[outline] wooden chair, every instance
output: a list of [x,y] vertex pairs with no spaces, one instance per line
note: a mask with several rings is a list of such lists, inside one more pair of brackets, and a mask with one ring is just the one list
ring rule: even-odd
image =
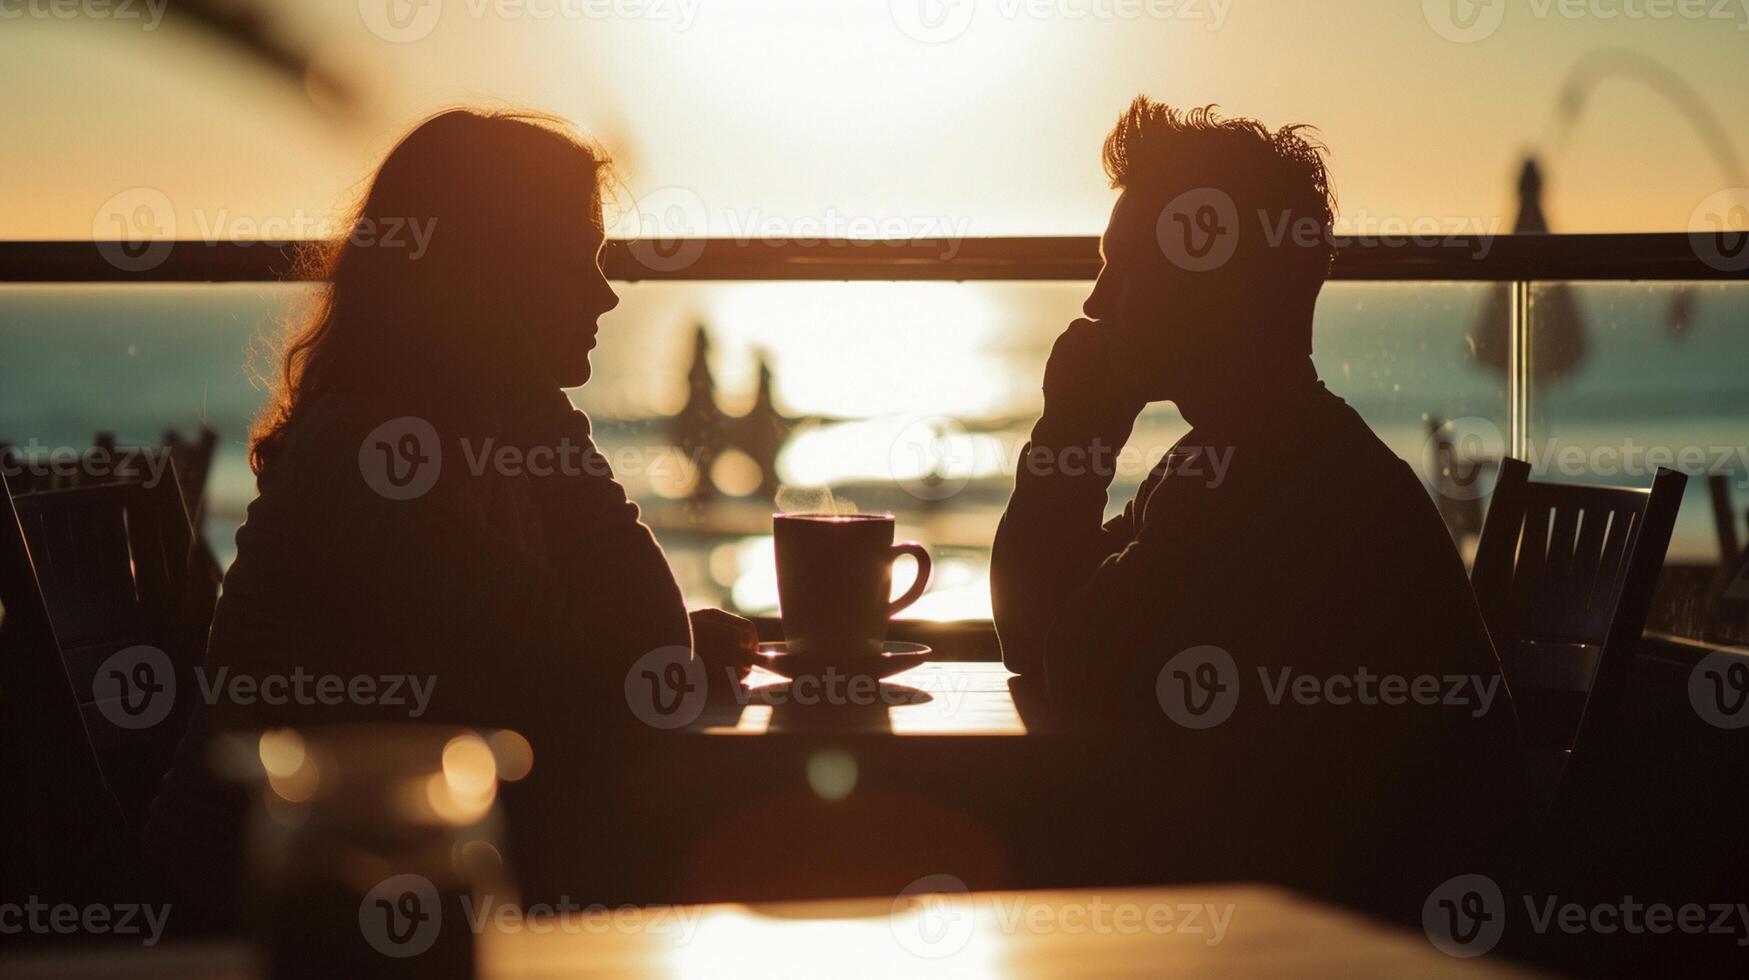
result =
[[1538,774],[1563,785],[1581,777],[1575,770],[1610,755],[1610,741],[1620,733],[1616,722],[1682,498],[1686,476],[1661,468],[1650,490],[1531,482],[1527,462],[1504,459],[1481,535],[1471,577],[1513,697],[1526,747],[1541,761]]
[[[6,614],[0,632],[4,647],[8,819],[22,833],[7,843],[27,847],[40,879],[85,866],[85,880],[105,878],[105,864],[126,863],[132,852],[129,833],[138,828],[174,751],[199,688],[193,677],[204,629],[185,621],[195,538],[174,479],[153,482],[127,482],[13,495],[8,486],[0,536],[0,599]],[[143,646],[158,653],[128,653]]]
[[213,612],[223,572],[209,541],[204,536],[205,492],[218,439],[216,431],[202,425],[198,437],[188,441],[172,428],[164,431],[162,446],[121,446],[114,433],[103,429],[94,434],[92,448],[77,458],[22,453],[11,444],[0,442],[0,469],[8,474],[11,493],[16,496],[50,490],[63,490],[118,483],[143,482],[158,476],[176,484],[195,535],[192,557],[198,587],[188,595],[185,619],[205,624]]
[[165,430],[162,444],[171,457],[191,522],[198,532],[204,522],[205,502],[205,491],[217,445],[218,433],[208,426],[202,426],[195,441],[186,441],[176,430]]

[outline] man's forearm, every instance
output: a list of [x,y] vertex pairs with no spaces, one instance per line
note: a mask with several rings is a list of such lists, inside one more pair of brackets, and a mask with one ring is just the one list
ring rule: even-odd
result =
[[991,573],[993,612],[1006,665],[1018,673],[1039,673],[1046,637],[1063,600],[1090,579],[1103,559],[1122,546],[1122,529],[1106,530],[1103,518],[1119,452],[1129,437],[1134,418],[1096,422],[1052,416],[1048,411],[1035,427],[1017,468],[1016,486],[993,544]]

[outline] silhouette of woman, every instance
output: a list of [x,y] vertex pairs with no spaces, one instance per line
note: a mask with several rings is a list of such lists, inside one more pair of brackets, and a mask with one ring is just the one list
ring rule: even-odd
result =
[[[662,552],[591,440],[589,421],[560,390],[587,382],[600,318],[619,302],[598,262],[605,242],[601,203],[609,162],[555,119],[535,114],[454,110],[415,127],[383,161],[345,239],[301,257],[313,279],[326,282],[286,342],[274,390],[254,432],[249,454],[259,482],[213,622],[205,675],[219,680],[152,815],[146,844],[169,854],[203,833],[193,775],[206,731],[363,720],[441,722],[512,727],[529,734],[539,756],[542,737],[575,738],[583,726],[638,725],[625,680],[642,656],[666,648],[744,673],[757,640],[751,623],[715,609],[689,615]],[[270,682],[284,697],[231,697],[241,676],[264,695]]]

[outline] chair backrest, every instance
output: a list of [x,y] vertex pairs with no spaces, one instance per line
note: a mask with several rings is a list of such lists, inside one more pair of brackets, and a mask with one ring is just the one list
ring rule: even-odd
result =
[[9,789],[0,804],[0,861],[8,870],[0,889],[6,900],[17,900],[52,888],[56,894],[102,894],[113,870],[97,843],[119,836],[127,822],[102,772],[56,642],[47,605],[43,598],[4,472],[0,474],[0,652],[0,774]]
[[198,528],[204,508],[204,494],[218,440],[216,431],[203,425],[195,439],[188,440],[172,428],[164,431],[162,446],[121,445],[113,431],[101,430],[93,435],[92,448],[76,456],[65,450],[29,452],[0,440],[0,463],[9,477],[12,493],[21,494],[119,482],[136,482],[173,463],[175,476],[193,524]]
[[1503,461],[1480,539],[1472,575],[1477,598],[1499,654],[1529,745],[1574,749],[1606,738],[1626,687],[1681,502],[1686,476],[1660,468],[1650,490],[1532,482],[1528,463],[1509,458]]
[[205,506],[205,490],[217,444],[217,432],[210,427],[202,426],[196,441],[185,441],[176,430],[166,430],[163,437],[163,446],[172,458],[179,484],[191,521],[198,532],[203,522]]
[[11,538],[6,602],[30,603],[33,585],[41,620],[31,631],[34,649],[20,655],[57,659],[60,672],[44,665],[30,674],[36,689],[27,693],[46,704],[71,698],[80,719],[76,732],[55,731],[52,725],[31,734],[38,739],[81,737],[95,752],[107,791],[131,824],[137,824],[170,760],[194,696],[193,669],[201,653],[189,643],[192,633],[183,622],[195,539],[173,474],[162,480],[113,483],[8,496]]

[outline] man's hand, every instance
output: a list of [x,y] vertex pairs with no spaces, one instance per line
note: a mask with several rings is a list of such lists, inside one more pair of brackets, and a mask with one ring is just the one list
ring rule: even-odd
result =
[[693,638],[693,648],[714,678],[720,670],[732,670],[737,680],[744,679],[751,670],[759,641],[755,625],[747,619],[720,609],[708,608],[689,612]]
[[1115,425],[1127,428],[1146,405],[1146,400],[1131,393],[1128,373],[1119,362],[1121,352],[1115,342],[1119,335],[1117,325],[1083,318],[1073,321],[1054,343],[1045,371],[1043,384],[1046,417],[1100,433]]

